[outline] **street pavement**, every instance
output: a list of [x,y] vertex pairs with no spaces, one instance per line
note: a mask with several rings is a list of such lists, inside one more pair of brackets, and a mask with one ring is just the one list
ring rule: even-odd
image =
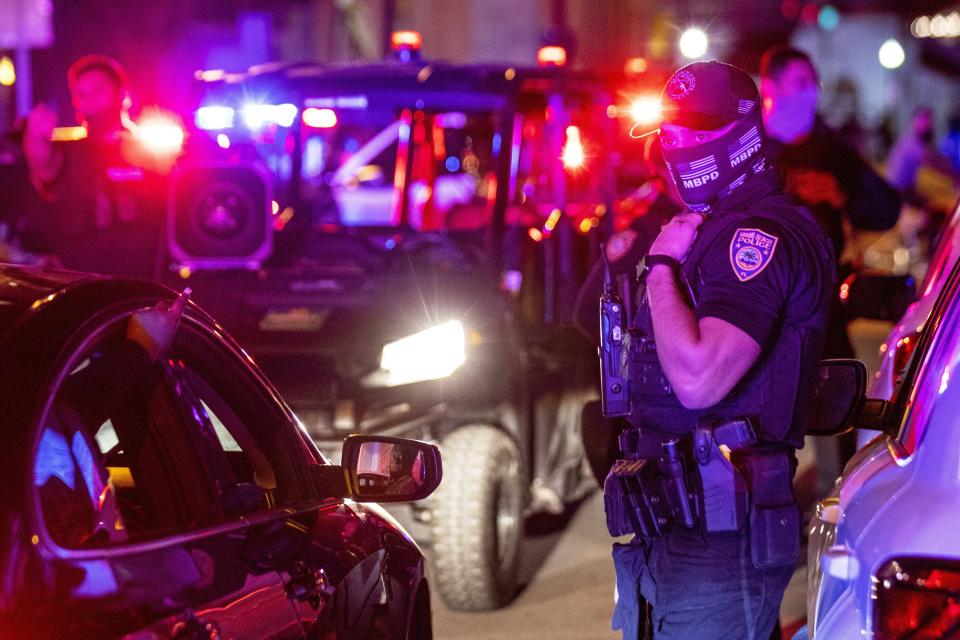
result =
[[[613,603],[614,571],[610,557],[611,539],[605,529],[602,494],[597,490],[561,517],[538,517],[528,523],[521,570],[525,586],[513,602],[501,610],[481,613],[450,612],[435,593],[433,601],[434,635],[439,640],[528,640],[547,638],[554,640],[609,640],[621,637],[610,629],[609,619]],[[890,329],[888,323],[857,321],[851,327],[851,337],[858,357],[866,363],[870,372],[876,369],[879,346]],[[805,617],[806,566],[800,566],[789,586],[781,608],[781,625],[788,637],[802,624]],[[809,444],[799,452],[798,478],[811,479],[813,474],[808,472],[813,464],[812,448]],[[804,549],[801,560],[807,557]]]

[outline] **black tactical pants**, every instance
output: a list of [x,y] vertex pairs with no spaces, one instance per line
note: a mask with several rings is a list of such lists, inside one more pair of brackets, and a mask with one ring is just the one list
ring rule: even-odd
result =
[[616,570],[618,599],[613,614],[612,627],[622,631],[624,640],[643,639],[643,616],[641,597],[652,606],[651,624],[654,640],[699,640],[736,638],[746,640],[768,640],[777,625],[781,600],[794,570],[793,565],[758,571],[752,564],[747,533],[705,533],[680,529],[661,537],[644,539],[636,537],[630,544],[614,544],[613,557]]

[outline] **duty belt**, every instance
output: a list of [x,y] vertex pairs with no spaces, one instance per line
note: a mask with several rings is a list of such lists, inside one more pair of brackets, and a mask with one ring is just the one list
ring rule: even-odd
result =
[[698,527],[705,532],[738,532],[749,525],[753,564],[759,568],[784,565],[793,563],[799,550],[800,514],[792,493],[792,477],[795,465],[792,447],[777,443],[759,443],[748,419],[719,421],[702,420],[692,436],[670,438],[652,430],[631,429],[620,436],[620,446],[625,458],[614,464],[603,486],[608,530],[613,537],[632,533],[645,537],[661,536],[676,526],[691,529]]

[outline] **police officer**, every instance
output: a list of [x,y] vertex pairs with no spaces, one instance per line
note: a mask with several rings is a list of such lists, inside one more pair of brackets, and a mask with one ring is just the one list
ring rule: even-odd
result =
[[68,70],[68,83],[77,119],[82,125],[74,139],[53,140],[58,116],[50,107],[40,104],[30,113],[23,141],[31,182],[43,203],[28,223],[23,243],[31,250],[56,255],[64,266],[74,269],[148,278],[156,276],[165,199],[161,168],[134,135],[134,126],[128,115],[127,76],[118,62],[103,55],[88,55],[77,60]]
[[779,605],[799,554],[800,514],[791,490],[796,448],[803,445],[804,408],[811,398],[813,377],[822,350],[828,302],[834,275],[832,248],[811,214],[784,196],[778,175],[766,162],[758,91],[752,79],[738,68],[716,61],[691,63],[675,72],[663,90],[664,120],[658,132],[664,156],[687,210],[666,224],[642,263],[646,283],[630,338],[627,366],[633,428],[621,437],[622,460],[616,463],[605,484],[607,519],[611,534],[636,533],[630,544],[614,544],[618,599],[612,624],[628,638],[641,637],[643,621],[638,604],[642,595],[653,609],[649,621],[655,638],[768,638],[777,623]]

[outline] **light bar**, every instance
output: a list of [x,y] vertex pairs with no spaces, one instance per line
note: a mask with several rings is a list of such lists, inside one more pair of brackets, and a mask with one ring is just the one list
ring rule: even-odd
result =
[[422,47],[423,40],[421,33],[411,30],[394,31],[391,35],[391,48],[394,50],[406,49],[419,51]]
[[211,105],[198,108],[195,114],[194,122],[198,129],[205,130],[216,130],[232,128],[235,122],[235,111],[232,107],[219,105]]
[[554,66],[561,67],[566,65],[567,61],[567,52],[565,48],[561,46],[544,46],[539,49],[537,53],[537,61],[540,66]]
[[283,127],[290,127],[296,118],[298,111],[296,105],[290,103],[276,104],[261,104],[251,103],[243,106],[242,113],[244,123],[249,129],[257,130],[268,124],[274,124]]

